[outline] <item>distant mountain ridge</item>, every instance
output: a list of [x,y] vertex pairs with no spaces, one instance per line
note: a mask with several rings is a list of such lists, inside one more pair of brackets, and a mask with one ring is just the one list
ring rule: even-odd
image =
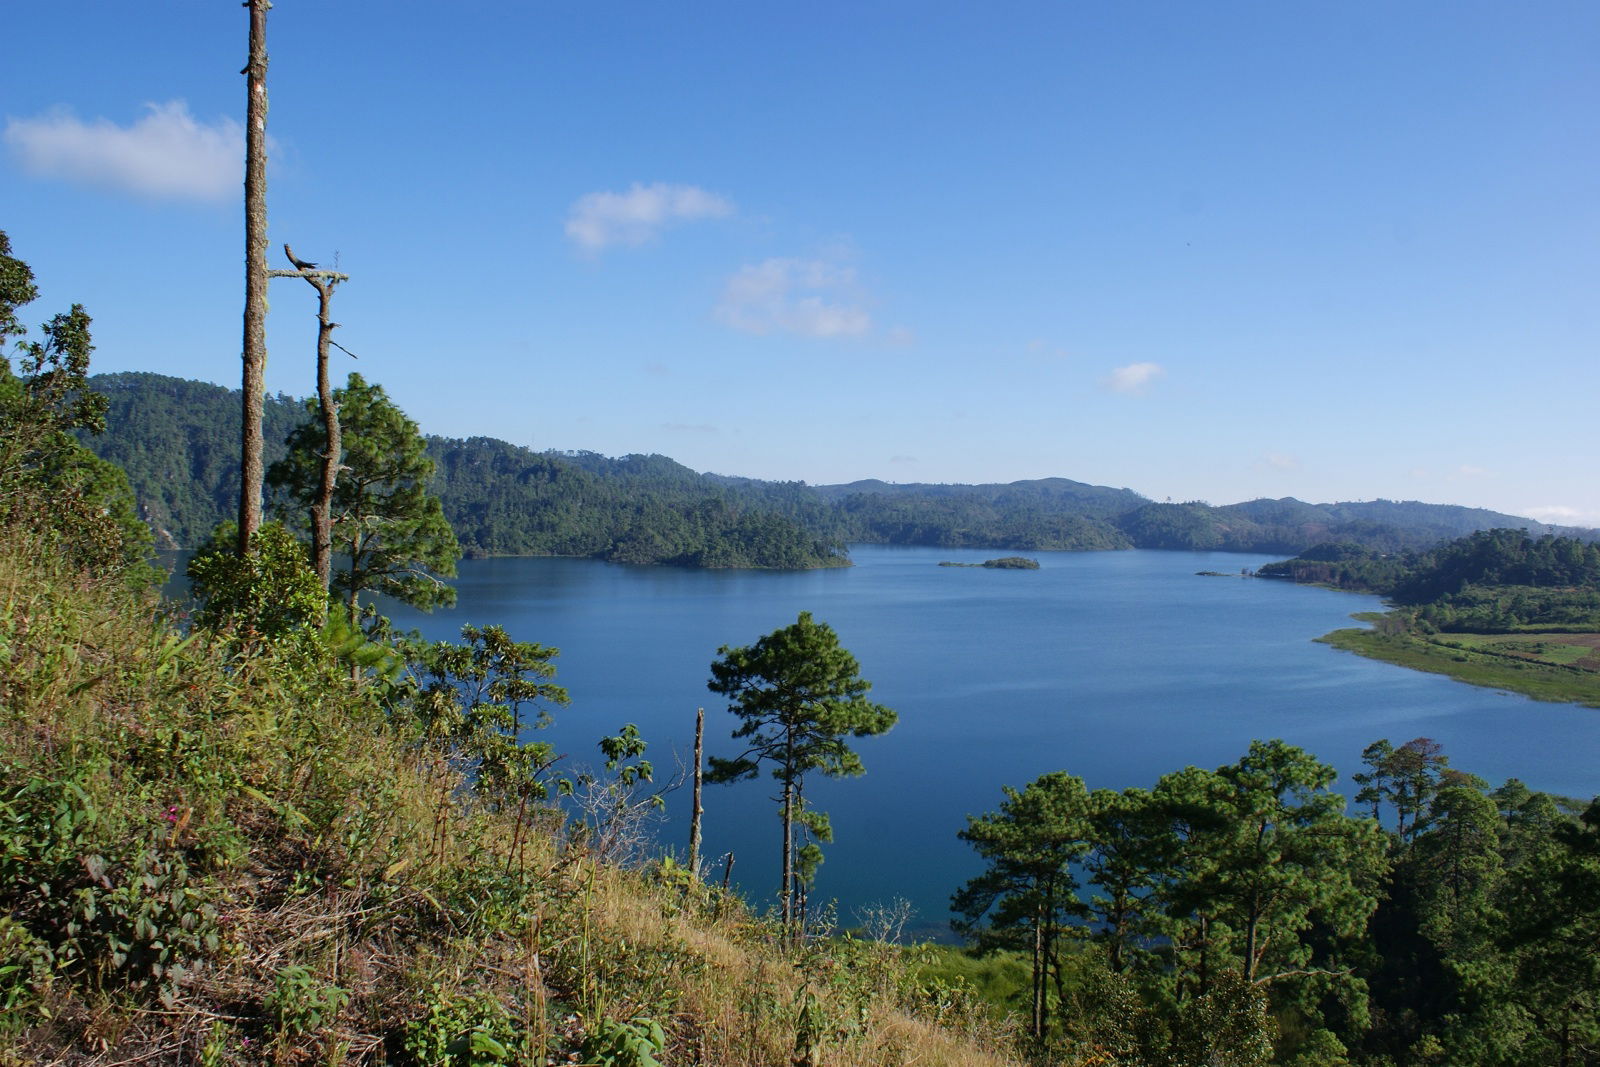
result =
[[[1060,477],[974,485],[888,482],[874,479],[820,486],[697,472],[662,455],[603,456],[590,452],[534,451],[496,438],[428,438],[438,468],[431,486],[469,555],[547,554],[700,567],[806,567],[838,565],[845,542],[1034,550],[1200,549],[1295,554],[1323,542],[1346,542],[1382,552],[1423,548],[1482,529],[1510,528],[1596,540],[1596,531],[1559,527],[1483,509],[1390,500],[1312,504],[1292,498],[1254,500],[1228,505],[1154,502],[1129,489],[1098,486]],[[225,387],[148,373],[97,375],[92,385],[111,399],[107,433],[85,443],[127,470],[142,512],[168,547],[191,547],[237,509],[239,393]],[[303,403],[281,394],[266,401],[267,462],[282,454],[284,436],[305,417]]]

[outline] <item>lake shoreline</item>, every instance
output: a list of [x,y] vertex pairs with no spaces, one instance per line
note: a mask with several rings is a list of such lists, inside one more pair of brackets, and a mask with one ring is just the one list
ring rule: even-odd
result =
[[[1375,629],[1343,628],[1314,639],[1319,643],[1371,659],[1425,673],[1443,675],[1463,684],[1514,693],[1542,702],[1600,708],[1600,676],[1590,671],[1524,661],[1508,662],[1506,657],[1482,653],[1457,645],[1448,645],[1406,632],[1385,633]],[[1362,613],[1382,618],[1380,613]]]

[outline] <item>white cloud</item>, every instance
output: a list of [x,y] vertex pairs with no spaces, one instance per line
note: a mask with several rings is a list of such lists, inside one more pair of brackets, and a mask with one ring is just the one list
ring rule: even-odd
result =
[[1103,384],[1113,391],[1124,393],[1140,393],[1149,384],[1164,373],[1164,369],[1157,364],[1148,362],[1139,362],[1115,369],[1103,380]]
[[1300,466],[1297,457],[1281,453],[1267,453],[1264,459],[1266,465],[1278,470],[1296,470]]
[[1481,467],[1467,464],[1463,464],[1457,468],[1456,473],[1458,476],[1468,478],[1478,478],[1487,476],[1491,473],[1488,469]]
[[908,347],[914,345],[916,341],[916,332],[910,328],[902,325],[890,328],[885,335],[885,341],[892,346],[899,347]]
[[595,253],[614,245],[639,246],[655,238],[665,227],[674,222],[726,217],[735,213],[733,202],[695,186],[655,183],[647,186],[635,182],[626,192],[599,191],[586,194],[572,204],[565,227],[566,235],[584,251]]
[[1517,514],[1551,524],[1590,527],[1600,525],[1600,511],[1582,509],[1565,505],[1547,505],[1521,509]]
[[88,123],[61,109],[36,118],[7,120],[4,138],[26,171],[42,177],[59,178],[127,190],[143,195],[193,200],[225,200],[242,194],[244,146],[243,126],[226,116],[211,124],[196,122],[182,99],[162,104],[147,104],[148,114],[124,128],[102,117]]
[[805,260],[790,258],[774,258],[741,268],[728,282],[722,299],[714,312],[719,321],[736,330],[761,335],[782,331],[815,338],[857,337],[871,331],[871,316],[862,305],[854,268],[823,260]]

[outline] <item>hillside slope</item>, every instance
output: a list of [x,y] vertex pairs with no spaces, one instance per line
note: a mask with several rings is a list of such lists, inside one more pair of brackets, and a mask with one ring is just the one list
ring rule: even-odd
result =
[[784,955],[767,925],[667,863],[631,870],[609,864],[555,815],[529,822],[463,788],[466,770],[381,683],[356,683],[335,651],[306,635],[241,642],[199,629],[187,637],[118,583],[71,570],[24,536],[0,542],[0,1002],[0,1063],[164,1064],[657,1062],[762,1067],[804,1054],[823,1064],[1006,1064],[1007,1029],[948,989],[935,1001],[921,991],[902,950],[872,942],[817,941]]

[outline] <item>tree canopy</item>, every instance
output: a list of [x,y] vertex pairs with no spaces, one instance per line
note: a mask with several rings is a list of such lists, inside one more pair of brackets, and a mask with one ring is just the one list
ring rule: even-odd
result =
[[[352,620],[356,616],[361,592],[386,595],[425,610],[454,603],[455,589],[440,579],[454,576],[461,551],[437,497],[427,489],[434,468],[417,425],[392,403],[380,385],[367,383],[359,374],[351,374],[346,387],[333,393],[341,416],[343,460],[333,497],[333,544],[342,561],[333,579],[333,589],[344,594]],[[327,434],[316,401],[307,401],[308,420],[290,434],[287,455],[269,469],[268,482],[279,491],[291,518],[303,518],[316,497]]]
[[157,576],[147,562],[153,539],[140,517],[125,473],[80,444],[75,434],[97,435],[104,430],[107,401],[90,387],[91,319],[81,303],[43,323],[40,340],[20,340],[28,333],[17,312],[38,297],[32,271],[24,261],[11,255],[10,238],[0,230],[0,522],[52,538],[58,551],[86,566],[117,565],[130,582],[144,585]]
[[[728,783],[756,777],[762,764],[769,764],[771,777],[778,783],[782,836],[780,908],[787,929],[799,920],[804,893],[821,855],[815,844],[832,839],[826,816],[807,807],[803,793],[805,776],[814,771],[834,778],[864,774],[864,765],[845,739],[883,734],[896,723],[896,712],[867,698],[872,684],[860,676],[858,660],[841,646],[835,630],[802,611],[794,624],[773,631],[748,647],[721,647],[711,667],[710,691],[729,697],[729,709],[741,722],[731,735],[746,746],[736,757],[712,757],[708,782]],[[794,829],[797,824],[815,840],[797,851]]]

